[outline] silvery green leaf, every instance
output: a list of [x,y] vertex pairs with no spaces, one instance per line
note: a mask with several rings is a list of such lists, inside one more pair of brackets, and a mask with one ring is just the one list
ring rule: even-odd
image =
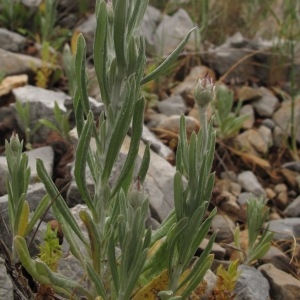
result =
[[140,141],[143,129],[143,124],[144,108],[145,106],[143,97],[136,102],[134,109],[132,124],[132,131],[130,145],[126,159],[120,174],[114,187],[112,194],[113,197],[122,185],[123,190],[128,190],[132,180],[130,177],[129,185],[125,187],[123,182],[128,175],[129,171],[133,170],[135,162],[136,157],[137,157],[140,146]]
[[83,36],[81,33],[78,37],[77,43],[77,47],[75,63],[77,86],[77,87],[80,97],[83,110],[86,115],[90,109],[87,89],[87,85],[86,66],[86,44]]
[[107,43],[107,22],[108,24],[107,16],[107,12],[106,5],[105,1],[101,0],[102,1],[97,1],[97,8],[96,12],[97,22],[94,40],[94,52],[93,56],[94,60],[94,64],[98,82],[100,87],[101,93],[101,98],[106,107],[110,104],[109,98],[109,94],[107,88],[108,85],[107,80],[107,47],[106,49]]
[[90,111],[87,117],[87,120],[83,128],[82,133],[79,139],[76,152],[76,156],[81,159],[75,159],[75,167],[74,174],[79,191],[83,199],[93,214],[95,214],[94,207],[93,202],[92,204],[92,199],[89,193],[86,182],[86,164],[92,132],[93,120],[93,115],[91,111]]
[[182,41],[170,55],[153,71],[149,74],[143,78],[140,84],[142,85],[156,78],[168,70],[168,69],[175,61],[184,48],[184,47],[188,41],[192,32],[193,32],[195,28],[194,28],[190,30]]
[[114,11],[114,39],[115,51],[118,65],[122,70],[126,68],[126,58],[125,53],[128,51],[125,47],[125,40],[127,36],[126,31],[127,27],[126,25],[128,9],[127,5],[128,1],[121,0],[117,0],[116,5]]

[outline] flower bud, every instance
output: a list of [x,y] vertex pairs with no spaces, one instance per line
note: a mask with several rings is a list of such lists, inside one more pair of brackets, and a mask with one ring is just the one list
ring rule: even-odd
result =
[[17,152],[21,150],[22,148],[22,144],[19,139],[18,134],[17,135],[14,131],[10,139],[10,145],[11,149],[13,152]]
[[215,95],[215,87],[212,79],[207,73],[203,79],[198,79],[197,83],[194,90],[194,98],[199,108],[203,108],[205,107],[214,99]]

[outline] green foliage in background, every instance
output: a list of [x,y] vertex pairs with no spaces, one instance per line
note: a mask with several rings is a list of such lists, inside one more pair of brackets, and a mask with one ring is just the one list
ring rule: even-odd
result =
[[220,139],[224,140],[232,138],[236,136],[239,132],[242,127],[244,122],[248,119],[249,115],[238,115],[239,110],[241,102],[237,105],[235,113],[233,110],[234,101],[233,96],[233,92],[225,87],[221,86],[217,86],[216,99],[214,103],[214,110],[216,118],[217,131],[217,135]]
[[[270,247],[274,234],[273,232],[268,231],[268,227],[264,227],[265,222],[267,222],[269,214],[269,209],[266,204],[264,199],[261,197],[257,198],[253,196],[247,202],[247,216],[246,221],[248,231],[248,235],[247,250],[240,252],[241,261],[245,264],[251,265],[253,263],[257,260],[261,258],[266,254]],[[237,226],[234,233],[234,243],[237,248],[241,250],[240,237],[240,233],[239,226]]]

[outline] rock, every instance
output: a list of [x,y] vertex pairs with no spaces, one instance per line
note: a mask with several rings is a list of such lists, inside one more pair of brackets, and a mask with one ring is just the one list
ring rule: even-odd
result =
[[[236,37],[241,40],[239,32],[234,37],[228,38],[226,42],[219,47],[211,48],[201,55],[202,61],[216,72],[222,76],[230,69],[231,69],[233,65],[237,64],[237,67],[225,77],[226,82],[230,82],[231,80],[235,80],[235,82],[245,82],[255,74],[254,64],[253,66],[252,62],[252,58],[246,56],[249,54],[247,47],[240,48],[235,46],[240,43],[235,42]],[[247,40],[243,40],[242,44],[247,44]]]
[[230,185],[230,191],[233,195],[237,197],[238,196],[240,195],[242,187],[241,186],[241,185],[235,182],[231,182]]
[[243,123],[242,129],[251,129],[253,126],[255,121],[255,117],[254,110],[252,106],[253,105],[247,104],[242,107],[239,113],[240,116],[247,115],[248,117]]
[[235,226],[234,222],[228,217],[225,215],[217,214],[213,219],[211,225],[211,229],[215,232],[217,232],[216,238],[216,242],[224,242],[229,243],[233,241],[233,233]]
[[276,109],[278,108],[279,104],[279,100],[274,95],[271,91],[264,87],[260,87],[259,90],[261,91],[262,97],[259,99],[253,102],[252,104],[255,110],[258,114],[259,115],[263,117],[271,117]]
[[158,113],[152,109],[147,109],[146,113],[145,114],[145,121],[148,128],[154,128],[158,127],[160,123],[161,123],[165,120],[169,118],[168,117],[162,114]]
[[300,173],[300,161],[293,161],[285,163],[282,166],[282,168],[286,168],[296,172]]
[[240,193],[238,197],[237,202],[240,206],[246,205],[247,201],[253,197],[253,194],[249,192],[242,192],[244,193]]
[[[214,254],[214,259],[218,259],[220,260],[224,259],[225,253],[226,255],[226,250],[218,244],[217,243],[213,243],[212,249],[211,252],[212,253]],[[199,247],[201,251],[204,251],[210,239],[204,238],[201,243]]]
[[237,280],[236,285],[234,291],[235,295],[234,300],[269,300],[269,291],[270,287],[268,282],[260,272],[253,267],[251,267],[244,265],[240,265],[237,270],[242,272],[241,273]]
[[[179,133],[180,125],[180,116],[176,115],[173,115],[162,121],[158,126],[159,129],[161,129],[176,133],[177,134]],[[193,131],[197,133],[199,131],[200,125],[198,121],[192,117],[187,116],[185,117],[186,123],[186,128],[187,136],[190,137]]]
[[266,196],[267,198],[272,200],[273,199],[276,197],[277,193],[275,193],[273,189],[269,188],[266,188],[265,191],[266,192]]
[[150,146],[152,150],[161,156],[165,158],[169,158],[173,156],[174,155],[173,151],[159,140],[146,126],[143,126],[143,131],[141,139],[146,144],[150,142],[151,145]]
[[[201,297],[201,300],[204,300],[209,299],[210,296],[213,289],[214,288],[217,281],[217,276],[209,269],[208,269],[203,278],[203,280],[198,286],[191,294],[191,296],[187,299],[199,299],[199,295],[203,295]],[[199,292],[198,290],[199,288]]]
[[297,197],[297,198],[293,200],[293,202],[288,205],[284,211],[284,215],[288,217],[300,217],[300,196]]
[[0,258],[0,298],[8,300],[14,300],[14,287],[13,282],[10,276],[7,272],[4,259]]
[[[42,65],[42,61],[40,59],[30,56],[27,55],[14,53],[0,49],[0,59],[1,71],[2,71],[7,75],[5,76],[13,75],[26,74],[31,75],[34,73],[33,69],[35,68],[39,69]],[[48,68],[52,69],[53,67],[50,63]]]
[[26,85],[28,82],[28,76],[25,74],[22,75],[8,76],[4,78],[0,84],[0,97],[4,95],[6,95],[10,93],[12,89]]
[[282,192],[279,192],[277,196],[274,200],[274,201],[278,207],[278,208],[282,209],[286,208],[286,207],[288,203],[288,195],[286,191]]
[[225,171],[221,173],[221,179],[229,179],[231,181],[235,181],[237,180],[237,176],[235,172],[233,171]]
[[[54,113],[53,109],[56,101],[61,110],[66,113],[66,109],[64,105],[65,100],[70,97],[62,92],[57,92],[48,90],[41,88],[28,85],[20,88],[13,89],[13,94],[16,99],[24,105],[29,101],[30,107],[30,128],[34,128],[34,127],[39,119],[44,118],[53,122],[55,122]],[[50,130],[44,126],[37,130],[31,142],[44,142]],[[16,118],[20,127],[24,130],[24,126],[16,113]]]
[[[30,181],[31,183],[35,183],[38,179],[38,177],[36,167],[36,159],[37,157],[43,160],[46,169],[48,173],[52,176],[52,172],[54,160],[54,152],[51,146],[44,146],[46,147],[42,147],[26,152],[28,156],[28,166],[29,166],[31,170]],[[6,157],[2,156],[0,156],[0,196],[6,194],[6,178],[8,171]]]
[[[102,112],[104,112],[104,104],[101,102],[99,102],[95,99],[91,97],[88,97],[89,103],[90,108],[93,113],[95,119],[97,120]],[[67,97],[64,102],[64,106],[67,111],[74,110],[73,103],[73,101],[71,97]],[[75,127],[75,124],[74,125]]]
[[180,95],[172,95],[172,96],[157,103],[157,107],[160,113],[161,113],[167,116],[176,115],[181,115],[186,113],[187,109],[185,103],[183,99]]
[[276,184],[274,188],[274,190],[276,193],[287,192],[287,188],[288,189],[286,185],[283,183],[278,183],[280,184]]
[[284,218],[286,219],[272,220],[268,222],[269,228],[269,230],[274,232],[275,233],[273,239],[276,240],[291,240],[293,239],[292,234],[296,239],[300,237],[300,218]]
[[262,122],[262,125],[267,127],[272,130],[274,129],[276,125],[272,119],[268,118],[264,118]]
[[246,85],[241,86],[243,87],[238,88],[237,92],[237,96],[239,100],[243,102],[246,101],[252,100],[256,100],[260,98],[261,98],[262,94],[260,90],[256,88],[251,87]]
[[264,276],[268,279],[270,286],[270,295],[272,299],[277,300],[295,300],[299,299],[300,289],[300,281],[291,275],[278,269],[270,263],[262,265],[258,268]]
[[273,145],[273,140],[272,133],[271,129],[263,125],[261,125],[258,129],[258,131],[260,134],[262,138],[265,142],[268,148],[268,149],[272,147]]
[[151,55],[155,54],[155,32],[161,18],[161,12],[157,9],[154,7],[150,5],[148,5],[146,9],[145,14],[142,21],[140,29],[141,34],[145,37],[146,47],[146,54]]
[[[281,128],[284,133],[286,133],[286,131],[290,134],[291,111],[292,109],[292,101],[286,101],[282,103],[280,108],[274,113],[272,118],[277,125]],[[300,120],[300,97],[296,97],[295,100],[295,107],[294,109],[295,113],[294,118],[295,116],[295,120]],[[295,125],[295,133],[297,142],[300,143],[300,123],[296,121]]]
[[89,15],[87,19],[78,26],[75,29],[75,31],[82,33],[85,39],[87,47],[86,49],[87,51],[87,55],[91,55],[93,52],[93,46],[94,38],[97,22],[96,17],[94,12],[93,14]]
[[[155,46],[156,54],[160,56],[164,56],[170,54],[177,46],[183,39],[186,35],[194,26],[194,24],[187,12],[183,9],[179,9],[174,15],[170,16],[165,15],[155,31]],[[195,41],[193,33],[190,38],[188,43],[186,44],[185,48],[194,52],[196,48]]]
[[24,49],[26,45],[26,38],[23,36],[19,34],[8,30],[4,28],[0,28],[0,48],[1,48],[7,51],[18,52],[22,52]]
[[266,194],[263,188],[252,171],[243,171],[245,172],[241,172],[238,176],[238,181],[241,185],[244,190],[248,192],[252,193],[257,196]]
[[278,148],[282,147],[282,145],[286,144],[286,135],[284,131],[278,126],[275,126],[274,130],[273,131],[273,137],[274,145]]
[[234,141],[237,147],[243,151],[252,154],[259,157],[259,153],[262,154],[266,154],[268,151],[268,146],[267,142],[266,142],[258,131],[254,129],[249,129],[235,137]]
[[286,168],[282,168],[280,171],[281,173],[284,177],[288,184],[289,185],[293,187],[295,189],[299,188],[299,182],[297,178],[299,177],[299,173],[292,171],[291,170]]
[[260,259],[260,262],[263,264],[271,263],[273,265],[277,268],[285,272],[290,273],[291,271],[296,272],[295,267],[292,266],[294,265],[290,263],[291,259],[284,253],[279,249],[277,247],[271,246],[270,248],[263,258]]
[[[231,193],[227,191],[222,191],[218,198],[219,198],[220,203],[219,206],[222,210],[223,211],[228,213],[229,214],[238,215],[240,210],[240,206],[237,203],[237,201],[236,196],[235,196]],[[220,200],[221,199],[223,200]]]

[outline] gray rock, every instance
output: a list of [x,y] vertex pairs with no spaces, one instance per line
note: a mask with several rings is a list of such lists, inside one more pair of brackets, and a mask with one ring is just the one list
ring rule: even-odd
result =
[[4,28],[0,28],[0,48],[1,48],[7,51],[17,52],[22,51],[24,50],[26,43],[26,38],[23,36],[19,34],[8,30]]
[[279,100],[275,97],[273,93],[266,88],[265,87],[261,87],[258,89],[262,92],[262,97],[258,100],[254,101],[252,104],[255,110],[260,116],[267,117],[271,117],[276,109],[278,108],[279,104]]
[[157,103],[157,107],[160,113],[161,113],[168,116],[175,115],[181,115],[186,113],[187,109],[183,98],[179,95],[172,95],[172,96]]
[[244,82],[252,76],[256,72],[252,63],[252,58],[249,57],[245,59],[245,58],[249,53],[249,49],[246,47],[242,48],[233,46],[237,43],[231,43],[229,37],[226,42],[222,45],[218,47],[211,48],[207,51],[201,55],[202,61],[219,74],[223,75],[234,65],[238,62],[240,62],[234,70],[225,78],[227,82],[234,80],[240,82]]
[[272,130],[274,129],[276,125],[273,120],[269,118],[265,118],[262,122],[262,126],[263,125],[267,127]]
[[[39,68],[43,65],[40,59],[30,56],[22,54],[19,54],[7,51],[0,49],[0,61],[1,69],[7,76],[9,75],[28,74],[33,74],[33,68]],[[49,64],[49,68],[50,68],[54,67]]]
[[270,286],[270,297],[275,300],[295,300],[299,299],[300,289],[300,281],[291,275],[278,269],[274,266],[270,263],[262,265],[258,268],[264,276],[268,279]]
[[[292,101],[287,101],[282,103],[280,108],[275,112],[272,118],[277,125],[281,128],[284,133],[288,132],[290,134],[291,111],[292,105]],[[300,118],[300,97],[295,98],[295,116],[295,120],[299,120]],[[295,128],[295,133],[297,142],[300,143],[300,123],[296,121]]]
[[260,134],[262,138],[265,142],[267,145],[268,149],[273,146],[273,138],[271,129],[263,125],[261,125],[258,129],[258,131]]
[[166,120],[168,119],[168,117],[162,114],[158,113],[151,109],[148,109],[146,114],[145,117],[146,124],[148,128],[155,128],[157,127]]
[[265,192],[263,188],[259,182],[258,181],[255,175],[252,171],[243,171],[245,172],[241,172],[238,176],[238,181],[242,186],[243,189],[248,192],[252,193],[257,196],[264,194],[265,194]]
[[152,6],[148,5],[146,9],[146,11],[141,24],[140,30],[141,34],[145,37],[146,47],[146,51],[148,55],[155,54],[155,32],[161,18],[161,13],[159,10]]
[[[104,112],[104,104],[91,97],[88,97],[89,101],[90,108],[93,113],[95,119],[98,119],[101,113]],[[69,97],[67,97],[64,102],[64,105],[65,107],[68,111],[73,110],[73,99]]]
[[[66,109],[64,105],[65,100],[70,97],[62,92],[57,92],[48,90],[41,88],[28,85],[23,87],[13,89],[13,93],[14,97],[24,105],[29,101],[30,107],[30,125],[32,129],[40,118],[45,118],[53,122],[55,121],[53,109],[56,101],[61,110],[66,113]],[[32,142],[44,142],[50,130],[44,126],[38,129],[35,134]],[[16,113],[16,118],[20,127],[24,130],[24,126]]]
[[[176,115],[174,115],[169,117],[164,120],[159,124],[158,128],[165,130],[171,131],[172,132],[179,133],[180,129],[180,116]],[[185,117],[186,123],[186,129],[187,135],[188,137],[193,133],[191,132],[196,132],[196,134],[199,130],[200,126],[199,122],[193,117],[187,116]]]
[[242,271],[239,277],[238,277],[234,291],[236,300],[269,300],[269,292],[270,286],[268,282],[260,272],[253,267],[251,267],[244,265],[240,265],[238,268],[239,271]]
[[[51,146],[44,146],[46,147],[42,147],[26,152],[28,156],[28,165],[31,169],[30,182],[34,183],[39,180],[36,168],[36,158],[39,158],[43,160],[46,169],[49,174],[52,175],[52,172],[54,160],[54,152]],[[0,195],[2,195],[6,194],[6,178],[8,171],[6,157],[1,156],[0,159]]]
[[232,181],[236,181],[237,180],[237,176],[235,172],[233,171],[226,171],[222,172],[220,177],[222,178],[220,179],[228,179]]
[[147,144],[149,141],[151,144],[151,149],[162,157],[167,158],[173,155],[173,151],[159,140],[146,126],[143,126],[143,130],[141,139]]
[[270,263],[274,265],[277,268],[285,272],[290,273],[292,269],[292,271],[297,272],[293,266],[294,265],[290,263],[291,259],[277,247],[271,246],[270,248],[264,257],[260,259],[260,263],[261,262],[264,264]]
[[75,31],[82,33],[86,41],[87,49],[87,54],[89,55],[93,53],[93,46],[94,36],[96,28],[97,23],[95,14],[91,14],[86,20],[77,27],[76,26]]
[[258,130],[254,129],[248,129],[237,136],[234,140],[234,141],[240,150],[241,149],[245,152],[252,154],[256,156],[261,156],[258,154],[266,154],[268,151],[268,145],[261,135]]
[[[155,33],[155,44],[156,54],[164,56],[170,54],[177,46],[182,40],[188,32],[190,30],[195,26],[193,22],[186,11],[180,8],[172,17],[165,15],[162,20],[160,24],[159,24]],[[184,48],[191,50],[195,50],[195,40],[193,34]]]
[[250,198],[253,197],[253,194],[249,192],[242,192],[244,193],[240,193],[237,199],[237,203],[241,206],[245,205]]
[[300,237],[300,218],[286,218],[284,219],[272,220],[268,222],[269,228],[269,230],[275,232],[273,240],[291,240],[293,239],[292,234],[296,239]]
[[243,129],[250,129],[252,128],[255,121],[255,117],[254,110],[252,106],[253,105],[247,104],[242,107],[239,113],[240,116],[245,115],[249,116],[248,117],[244,122],[243,125]]
[[14,292],[13,283],[11,277],[8,275],[5,264],[5,262],[0,256],[0,298],[8,300],[14,300]]
[[[226,252],[225,248],[221,247],[219,244],[215,243],[214,242],[211,250],[211,254],[212,253],[214,254],[214,258],[216,259],[223,260],[226,253]],[[204,251],[210,239],[204,238],[201,243],[199,247],[202,250],[200,251]]]
[[300,173],[300,161],[290,161],[292,162],[288,162],[282,165],[282,168],[286,168],[296,172]]
[[234,222],[228,217],[225,215],[217,214],[213,219],[211,225],[212,230],[217,233],[216,238],[216,242],[220,242],[222,241],[228,243],[232,242],[233,240],[233,233],[235,226]]
[[279,148],[286,143],[286,135],[282,128],[276,125],[273,131],[273,137],[274,145]]
[[292,201],[293,202],[289,204],[284,211],[284,215],[288,217],[300,217],[300,196],[297,197],[297,198]]

